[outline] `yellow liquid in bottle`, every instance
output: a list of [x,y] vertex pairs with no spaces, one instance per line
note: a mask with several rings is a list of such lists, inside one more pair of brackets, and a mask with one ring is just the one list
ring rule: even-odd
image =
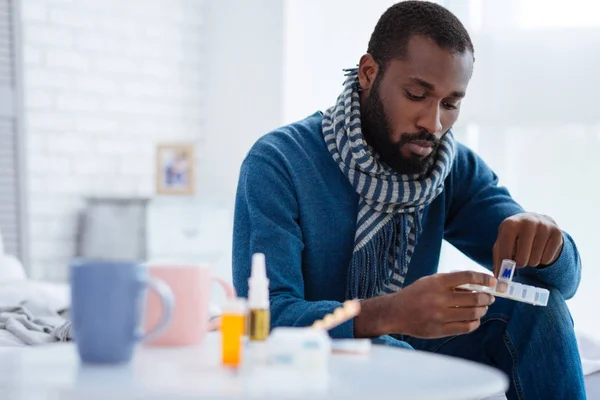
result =
[[222,354],[222,364],[229,367],[237,367],[241,364],[242,348],[242,338],[245,328],[245,316],[241,314],[224,314],[221,318]]
[[270,329],[270,310],[266,309],[250,309],[249,316],[249,339],[253,341],[262,341],[266,340],[269,335]]

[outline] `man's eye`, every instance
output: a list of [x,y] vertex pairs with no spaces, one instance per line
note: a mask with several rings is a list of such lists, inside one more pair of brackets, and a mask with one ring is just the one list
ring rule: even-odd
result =
[[412,100],[417,101],[424,100],[425,98],[425,96],[419,96],[415,95],[412,93],[408,91],[405,91],[408,98]]
[[444,101],[443,105],[446,109],[451,110],[455,110],[459,107],[456,105],[452,104],[445,102]]

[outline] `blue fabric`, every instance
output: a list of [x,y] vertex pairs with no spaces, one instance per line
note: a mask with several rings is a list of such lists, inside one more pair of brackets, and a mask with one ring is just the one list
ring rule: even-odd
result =
[[[318,112],[303,120],[281,128],[264,136],[252,147],[241,168],[236,198],[233,243],[233,281],[239,296],[247,297],[251,255],[257,251],[266,254],[268,276],[270,280],[271,326],[308,326],[341,305],[346,298],[348,266],[353,253],[358,207],[358,195],[327,150],[321,133],[322,114]],[[506,189],[498,185],[498,178],[482,159],[462,144],[457,143],[455,160],[442,193],[423,210],[422,231],[415,247],[404,284],[409,285],[417,279],[437,272],[442,241],[446,240],[479,264],[491,270],[493,266],[492,249],[500,223],[507,217],[525,211],[511,197]],[[574,295],[581,279],[581,263],[575,244],[570,236],[564,231],[564,246],[561,255],[553,265],[540,269],[526,267],[517,271],[515,276],[527,279],[535,285],[553,287],[552,296],[568,299]],[[525,348],[531,331],[543,332],[547,318],[565,318],[558,305],[559,299],[554,299],[548,308],[514,305],[514,309],[529,310],[517,320],[528,322],[512,324],[509,334],[520,340],[518,347],[525,355],[551,350],[558,340],[542,342],[544,348],[534,351]],[[355,334],[352,320],[330,331],[333,338],[352,338]],[[389,336],[375,341],[406,348],[406,343]],[[580,360],[571,353],[560,355],[564,365],[574,365]],[[572,349],[571,336],[567,335],[562,349]],[[527,360],[524,369],[530,368],[534,360]],[[529,318],[533,312],[540,318]],[[531,385],[546,385],[543,381]],[[494,306],[504,303],[498,299]],[[506,318],[512,317],[508,309]],[[570,330],[566,324],[561,329]],[[549,368],[548,363],[540,369]]]
[[443,136],[437,149],[432,167],[425,174],[399,174],[380,161],[364,140],[361,127],[360,98],[360,87],[357,68],[347,70],[344,88],[335,105],[325,111],[322,120],[322,131],[325,143],[333,159],[359,195],[359,204],[354,251],[349,268],[347,297],[363,299],[400,290],[403,286],[415,245],[421,232],[422,210],[443,191],[445,180],[451,169],[455,153],[455,141],[451,130]]

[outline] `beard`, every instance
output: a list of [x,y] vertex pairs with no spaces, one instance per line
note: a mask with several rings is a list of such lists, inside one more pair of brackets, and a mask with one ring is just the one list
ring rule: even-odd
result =
[[[364,138],[379,156],[379,159],[398,174],[419,175],[424,175],[433,166],[439,145],[441,141],[434,135],[425,131],[414,133],[403,133],[399,142],[393,142],[391,125],[385,112],[383,104],[379,95],[379,76],[378,76],[361,109],[361,127]],[[424,158],[416,154],[407,157],[403,156],[401,151],[404,146],[416,140],[428,141],[433,143],[433,151]]]

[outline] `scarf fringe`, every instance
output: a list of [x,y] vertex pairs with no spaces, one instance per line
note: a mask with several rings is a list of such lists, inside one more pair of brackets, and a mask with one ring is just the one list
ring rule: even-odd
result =
[[416,239],[422,231],[422,212],[418,210],[412,214],[415,243],[410,243],[411,226],[408,215],[404,213],[397,214],[380,229],[369,242],[354,252],[348,271],[348,283],[346,295],[348,299],[364,299],[373,297],[381,294],[385,288],[391,285],[395,270],[399,272],[404,280],[408,267],[408,257],[403,256],[416,244]]

